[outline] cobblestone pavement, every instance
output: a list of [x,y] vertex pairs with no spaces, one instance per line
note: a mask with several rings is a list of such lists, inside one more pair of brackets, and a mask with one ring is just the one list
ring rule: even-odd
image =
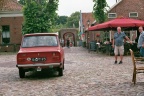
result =
[[88,54],[88,50],[81,47],[74,47],[70,48],[64,48],[65,52],[65,60],[66,58],[65,65],[64,76],[60,77],[57,76],[56,72],[49,71],[45,72],[30,72],[26,74],[26,78],[22,79],[19,78],[18,73],[18,69],[15,67],[16,63],[16,54],[6,55],[0,55],[0,96],[144,96],[144,75],[142,74],[138,74],[137,77],[137,82],[135,87],[131,81],[132,77],[132,68],[133,68],[130,56],[125,56],[124,59],[123,64],[114,64],[114,58],[115,57],[93,52],[89,53]]

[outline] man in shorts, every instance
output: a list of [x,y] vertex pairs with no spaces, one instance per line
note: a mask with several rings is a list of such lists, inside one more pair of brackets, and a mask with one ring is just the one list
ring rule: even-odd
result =
[[130,41],[130,39],[126,36],[124,32],[121,32],[121,27],[117,27],[117,31],[114,35],[114,38],[112,46],[114,48],[115,60],[114,64],[117,64],[117,58],[119,53],[120,57],[120,61],[119,64],[122,64],[123,63],[122,59],[123,61],[124,47],[124,42],[123,44],[124,39],[128,40],[132,45],[132,41]]

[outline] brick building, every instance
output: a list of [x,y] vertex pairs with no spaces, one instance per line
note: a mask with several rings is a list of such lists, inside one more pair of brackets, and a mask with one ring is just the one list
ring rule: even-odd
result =
[[[122,17],[127,18],[131,18],[135,19],[144,20],[144,0],[117,0],[117,3],[109,9],[107,17],[109,19],[107,19],[108,21],[116,18]],[[104,33],[104,31],[91,31],[87,32],[88,34],[86,38],[86,42],[89,42],[95,40],[99,40],[103,42],[106,40],[110,40],[113,39],[114,32],[117,30],[110,31],[112,30],[107,30],[106,32],[106,29]],[[134,29],[131,30],[127,31],[125,31],[125,32],[128,37],[133,41],[136,42],[135,40],[136,39],[134,38],[139,36],[139,34],[138,30]],[[97,36],[97,34],[100,34],[100,36]],[[123,31],[123,28],[122,29]]]
[[88,27],[93,24],[95,20],[93,14],[91,13],[82,13],[82,20],[84,28],[84,30],[87,30]]
[[[82,25],[80,25],[78,26],[83,26],[83,34],[81,35],[82,37],[81,38],[83,39],[83,43],[86,43],[82,46],[84,46],[88,47],[88,43],[92,40],[93,40],[94,35],[96,33],[94,32],[89,32],[87,31],[88,27],[89,27],[95,23],[95,21],[94,17],[92,13],[81,13],[82,19]],[[91,36],[92,34],[93,36]],[[91,37],[93,38],[90,38]]]
[[120,0],[112,7],[111,8],[108,12],[108,18],[109,20],[120,17],[124,17],[137,19],[144,20],[144,0]]
[[[112,7],[111,8],[108,12],[108,20],[113,20],[111,19],[122,17],[127,18],[131,18],[135,19],[144,20],[144,0],[118,0],[118,2]],[[134,40],[133,39],[133,35],[135,34],[137,38],[139,36],[139,32],[136,31],[138,30],[131,30],[133,31],[129,30],[131,31],[125,31],[126,34],[131,40],[136,41]],[[111,38],[110,39],[114,38],[113,37],[114,32],[112,31],[111,31],[108,33],[107,31],[106,36]]]
[[16,1],[18,0],[0,0],[0,31],[1,29],[0,36],[0,51],[5,51],[3,52],[11,51],[15,51],[19,50],[20,43],[21,43],[22,34],[21,30],[22,32],[23,13],[22,15],[22,5],[21,5]]

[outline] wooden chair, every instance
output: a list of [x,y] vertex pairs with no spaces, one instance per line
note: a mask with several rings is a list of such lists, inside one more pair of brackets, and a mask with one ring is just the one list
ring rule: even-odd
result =
[[144,73],[144,64],[143,66],[139,66],[137,65],[141,65],[143,64],[138,64],[138,62],[144,63],[144,62],[142,62],[144,59],[144,57],[136,57],[134,56],[134,52],[130,49],[129,48],[131,56],[133,64],[133,74],[132,81],[135,85],[136,81],[136,74],[139,73]]

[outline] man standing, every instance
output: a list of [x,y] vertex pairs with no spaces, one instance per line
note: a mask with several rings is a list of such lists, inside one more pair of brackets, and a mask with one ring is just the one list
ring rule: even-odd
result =
[[69,49],[70,45],[70,39],[68,37],[67,42],[67,46]]
[[138,41],[138,47],[140,50],[140,54],[143,58],[144,56],[144,34],[143,27],[141,25],[139,28],[140,35]]
[[120,60],[119,64],[122,64],[123,62],[122,63],[124,51],[124,44],[123,43],[124,39],[128,40],[132,45],[132,41],[130,41],[130,39],[126,36],[124,32],[121,32],[121,27],[117,27],[117,31],[114,35],[114,38],[112,46],[114,49],[115,58],[115,62],[113,63],[117,64],[117,62],[118,52],[120,55]]

